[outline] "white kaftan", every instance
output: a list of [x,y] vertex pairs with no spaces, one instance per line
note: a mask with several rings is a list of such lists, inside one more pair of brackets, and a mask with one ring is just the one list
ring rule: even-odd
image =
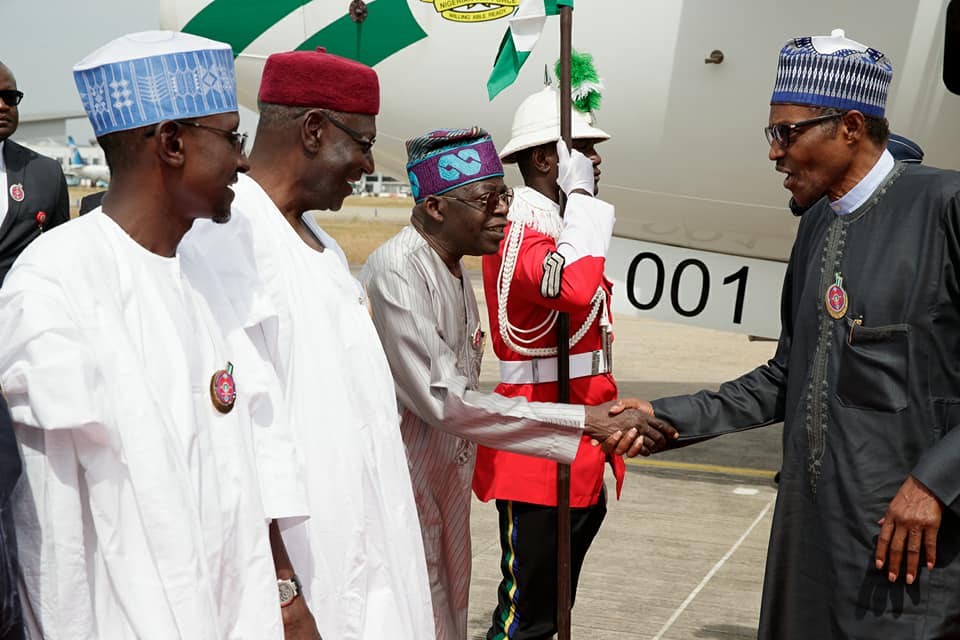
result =
[[409,225],[371,255],[360,276],[369,293],[375,323],[390,362],[402,411],[401,430],[406,447],[423,534],[439,640],[465,640],[471,567],[470,523],[470,490],[477,444],[569,463],[574,459],[583,432],[584,410],[583,406],[541,403],[476,392],[484,343],[473,287],[465,271],[462,278],[454,277],[438,255],[415,229]]
[[319,252],[305,244],[260,186],[251,178],[240,175],[230,221],[221,228],[210,223],[197,224],[184,241],[207,255],[218,255],[215,266],[227,286],[235,307],[242,311],[250,335],[273,364],[281,380],[307,474],[311,519],[303,525],[283,530],[288,551],[324,640],[372,640],[433,637],[434,628],[426,567],[411,484],[400,433],[392,378],[360,285],[351,275],[342,252],[306,213],[303,219],[327,250]]
[[[167,259],[146,251],[99,209],[43,235],[23,252],[0,289],[0,380],[8,399],[24,461],[24,474],[14,498],[25,618],[32,637],[49,639],[262,639],[283,637],[276,582],[267,529],[267,517],[304,516],[303,496],[297,499],[296,470],[275,464],[293,454],[291,446],[273,431],[283,429],[278,383],[238,324],[211,271],[186,253]],[[238,394],[233,410],[225,415],[213,408],[209,379],[232,361]]]

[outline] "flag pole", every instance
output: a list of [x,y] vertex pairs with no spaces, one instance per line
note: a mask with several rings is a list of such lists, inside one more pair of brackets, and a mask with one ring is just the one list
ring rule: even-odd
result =
[[[557,616],[558,640],[571,640],[571,606],[572,602],[570,492],[570,465],[558,464],[557,480],[558,520],[557,536],[558,544],[557,567]],[[559,84],[560,102],[560,134],[568,149],[572,149],[572,120],[571,116],[572,102],[571,74],[572,32],[572,6],[560,5],[560,80]],[[558,359],[558,403],[570,403],[569,350],[569,315],[561,312],[558,319],[557,331]],[[561,190],[561,217],[564,212],[566,200]]]

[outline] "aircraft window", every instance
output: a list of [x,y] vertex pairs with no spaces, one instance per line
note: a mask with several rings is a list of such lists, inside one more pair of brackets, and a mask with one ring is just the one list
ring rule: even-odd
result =
[[960,0],[951,0],[947,8],[946,17],[944,53],[943,80],[948,90],[955,94],[960,94]]

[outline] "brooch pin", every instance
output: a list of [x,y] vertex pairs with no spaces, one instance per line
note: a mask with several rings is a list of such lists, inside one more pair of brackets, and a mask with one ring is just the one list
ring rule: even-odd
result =
[[474,351],[482,353],[484,351],[486,342],[486,336],[479,323],[472,335],[472,346]]
[[236,387],[233,375],[233,365],[228,361],[225,368],[215,372],[211,378],[210,389],[211,396],[214,407],[220,412],[225,414],[231,412],[236,400]]
[[18,202],[22,202],[25,197],[25,192],[21,183],[15,183],[10,186],[9,190],[10,196],[14,201]]
[[827,290],[825,296],[826,309],[831,316],[835,319],[839,319],[845,316],[848,306],[848,296],[842,285],[843,279],[840,272],[835,273],[836,281]]
[[48,215],[43,211],[39,211],[35,218],[41,233],[44,231],[44,225],[46,221]]

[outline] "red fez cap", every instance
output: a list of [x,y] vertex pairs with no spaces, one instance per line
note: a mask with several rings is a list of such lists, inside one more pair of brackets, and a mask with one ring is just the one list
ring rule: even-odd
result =
[[296,51],[272,54],[267,58],[263,72],[259,93],[260,102],[284,105],[324,108],[340,112],[373,115],[378,115],[380,102],[378,77],[373,69],[361,63],[326,52],[322,47],[315,51]]

